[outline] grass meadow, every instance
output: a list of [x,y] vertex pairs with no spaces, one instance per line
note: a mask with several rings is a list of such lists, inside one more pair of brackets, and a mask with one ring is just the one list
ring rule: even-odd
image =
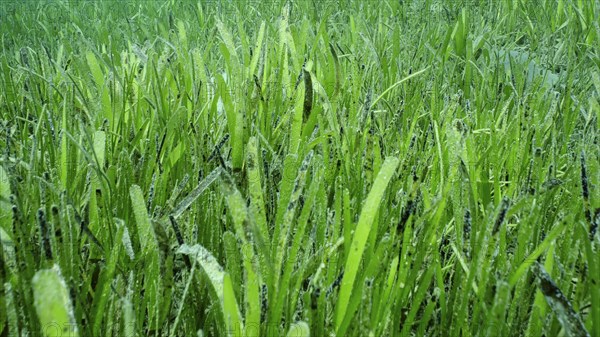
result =
[[311,1],[307,0],[227,1],[0,0],[0,336],[489,336],[600,336],[600,2],[596,0]]

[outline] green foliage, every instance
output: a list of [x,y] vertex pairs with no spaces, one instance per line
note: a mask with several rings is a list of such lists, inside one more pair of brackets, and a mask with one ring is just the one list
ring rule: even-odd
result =
[[33,291],[36,310],[40,322],[44,328],[43,331],[44,335],[49,336],[60,334],[67,334],[71,336],[78,336],[78,330],[73,317],[73,310],[68,291],[65,282],[60,273],[60,269],[55,265],[53,269],[46,269],[37,271],[31,282]]
[[158,336],[404,336],[415,335],[600,336],[599,226],[600,222],[600,34],[598,1],[355,1],[178,2],[170,1],[3,1],[0,7],[0,326],[0,336],[49,336],[60,323],[73,335]]

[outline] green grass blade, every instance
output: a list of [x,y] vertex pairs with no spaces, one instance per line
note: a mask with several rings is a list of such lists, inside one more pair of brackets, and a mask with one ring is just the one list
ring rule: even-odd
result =
[[45,327],[42,330],[46,336],[51,336],[56,333],[67,333],[71,336],[78,336],[79,334],[77,325],[75,321],[73,310],[67,287],[57,264],[51,269],[46,269],[38,271],[33,278],[32,283],[36,311],[42,327]]
[[179,218],[192,204],[221,174],[221,169],[219,166],[215,169],[199,183],[197,187],[184,198],[173,210],[172,214],[175,219]]
[[[67,286],[79,335],[193,336],[197,335],[274,336],[298,335],[387,336],[569,335],[584,331],[553,312],[537,284],[533,264],[541,263],[591,336],[600,336],[600,263],[598,254],[600,102],[598,0],[489,1],[471,6],[437,0],[421,5],[405,1],[372,2],[348,1],[337,7],[323,1],[181,3],[174,1],[129,2],[127,7],[100,1],[4,1],[0,12],[0,254],[0,336],[59,334],[43,330],[36,309],[32,280],[37,271],[58,265]],[[173,252],[184,244],[200,244],[215,257],[202,268],[196,259]],[[226,269],[212,282],[204,270],[215,261]],[[301,169],[309,151],[313,154],[311,165]],[[569,307],[550,299],[559,312]],[[387,181],[380,172],[388,170],[393,177]],[[213,283],[221,286],[217,297]]]
[[233,68],[230,70],[234,75],[239,67],[239,60],[235,45],[233,41],[233,37],[229,31],[225,26],[222,21],[218,19],[215,19],[217,28],[224,43],[229,53],[229,56],[232,57],[234,63],[232,64]]
[[399,85],[423,73],[428,70],[429,70],[430,66],[420,70],[414,73],[413,73],[399,81],[395,83],[384,91],[384,92],[371,103],[369,109],[371,109],[389,92],[395,88]]
[[223,279],[223,312],[228,333],[228,335],[233,336],[239,336],[244,329],[243,322],[236,299],[230,275],[229,273],[225,273]]
[[227,334],[232,336],[240,334],[243,330],[241,314],[234,294],[230,276],[224,270],[213,255],[201,245],[192,245],[194,246],[183,245],[178,249],[178,253],[188,255],[196,259],[201,268],[211,285],[211,292],[220,305],[225,326],[225,330]]
[[253,246],[250,243],[242,244],[242,255],[245,273],[244,285],[245,295],[245,336],[259,336],[261,325],[261,304],[259,290],[259,275],[255,272]]
[[548,274],[540,263],[536,262],[532,268],[538,279],[540,289],[544,295],[548,304],[554,312],[565,331],[568,336],[588,337],[590,336],[579,316],[574,310],[571,304],[556,284]]
[[265,203],[263,193],[263,189],[261,181],[261,177],[257,145],[258,141],[255,137],[251,137],[247,145],[247,161],[246,165],[247,171],[248,186],[250,197],[250,209],[249,209],[251,217],[256,224],[262,237],[261,240],[266,240],[269,236],[265,210]]
[[519,266],[510,278],[509,281],[511,288],[514,287],[521,277],[525,274],[527,270],[537,259],[549,246],[553,240],[554,240],[562,233],[566,226],[564,223],[563,223],[553,228],[550,232],[549,232],[544,240]]
[[290,153],[294,154],[298,154],[300,144],[301,140],[301,136],[303,120],[304,102],[305,90],[310,90],[301,85],[296,92],[295,102],[290,129],[290,142],[289,149]]
[[283,261],[287,250],[290,229],[295,216],[298,200],[303,190],[305,184],[307,172],[312,158],[313,152],[311,151],[304,159],[296,177],[291,195],[281,222],[281,230],[277,239],[276,237],[277,248],[275,258],[275,285],[278,286],[280,273],[279,271],[282,270]]
[[[255,259],[254,248],[248,238],[252,238],[257,231],[248,226],[254,226],[253,218],[248,218],[248,210],[240,192],[230,182],[224,182],[224,189],[227,196],[227,207],[232,218],[237,236],[232,235],[231,232],[226,232],[223,238],[230,239],[227,234],[231,234],[232,239],[226,252],[227,255],[235,257],[235,259],[229,259],[228,269],[232,276],[237,276],[236,273],[242,266],[238,265],[240,260],[243,260],[244,278],[243,283],[231,285],[234,287],[243,285],[245,310],[245,328],[241,326],[239,332],[250,333],[259,333],[261,324],[260,315],[261,315],[259,289],[259,281],[255,266]],[[241,258],[239,256],[240,254],[235,243],[236,238],[241,241]],[[235,323],[236,328],[239,323]],[[233,310],[233,306],[229,309]]]
[[68,186],[68,149],[67,145],[68,145],[66,132],[67,128],[67,100],[64,100],[62,112],[62,127],[61,138],[60,145],[61,143],[60,160],[60,173],[61,185],[64,190],[66,190]]
[[289,337],[310,337],[310,330],[309,325],[305,322],[301,321],[299,322],[293,323],[290,327],[286,336]]
[[11,231],[13,219],[13,213],[10,201],[11,190],[10,185],[9,178],[6,172],[2,166],[0,166],[0,228],[7,231]]
[[140,244],[141,244],[142,252],[157,251],[158,249],[158,244],[155,233],[146,209],[146,202],[145,204],[143,193],[141,189],[138,185],[132,185],[129,191],[131,203],[137,226],[137,232]]
[[8,336],[13,337],[19,336],[19,328],[17,312],[15,303],[14,292],[11,284],[7,282],[4,284],[5,300],[5,306],[6,318],[7,324],[4,329],[8,328]]
[[367,198],[362,209],[361,214],[356,227],[349,253],[347,257],[338,300],[336,307],[336,317],[335,322],[338,335],[343,335],[344,331],[339,330],[347,315],[355,314],[346,312],[358,271],[358,270],[373,221],[381,203],[385,190],[395,171],[399,163],[399,159],[392,157],[388,157],[383,164]]
[[248,73],[247,78],[251,78],[255,73],[259,58],[261,54],[263,45],[263,42],[265,34],[265,21],[262,21],[261,25],[260,26],[258,36],[256,41],[256,45],[253,51],[253,54]]
[[133,211],[137,226],[137,232],[142,252],[138,255],[138,259],[142,259],[145,263],[144,274],[144,283],[145,293],[144,300],[148,309],[148,324],[150,329],[157,329],[162,324],[161,320],[160,310],[165,310],[160,305],[162,298],[161,294],[162,290],[160,270],[159,245],[155,231],[147,212],[142,190],[137,184],[130,187],[130,195]]

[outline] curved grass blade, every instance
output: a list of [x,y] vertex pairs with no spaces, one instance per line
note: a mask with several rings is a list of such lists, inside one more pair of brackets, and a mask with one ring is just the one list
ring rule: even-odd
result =
[[429,69],[429,67],[420,70],[414,73],[413,73],[399,81],[395,83],[387,89],[378,97],[371,103],[369,107],[367,107],[369,110],[373,108],[379,100],[381,100],[386,94],[399,85],[410,79],[419,75],[423,73]]

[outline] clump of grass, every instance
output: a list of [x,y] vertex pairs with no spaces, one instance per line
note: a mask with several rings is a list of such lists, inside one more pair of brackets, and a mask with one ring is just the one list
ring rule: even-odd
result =
[[0,274],[0,336],[40,336],[59,330],[79,335],[338,336],[423,335],[600,335],[600,288],[598,252],[600,98],[598,4],[593,1],[488,2],[480,3],[432,1],[424,3],[348,1],[341,7],[332,2],[128,2],[119,7],[111,2],[4,2],[0,8]]

